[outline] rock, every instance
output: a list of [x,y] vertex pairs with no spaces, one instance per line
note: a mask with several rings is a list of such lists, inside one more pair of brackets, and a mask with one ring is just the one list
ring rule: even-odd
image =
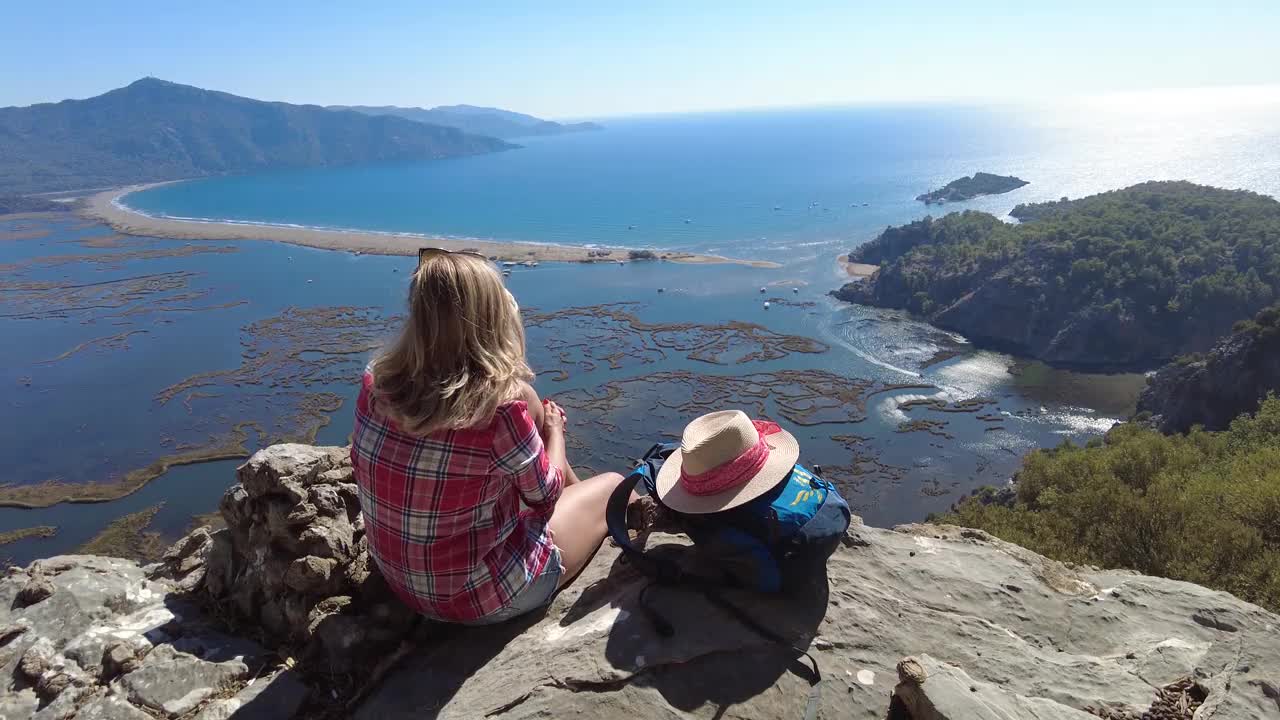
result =
[[20,624],[12,624],[0,628],[0,647],[3,647],[16,638],[24,633],[29,629],[25,626]]
[[[1217,717],[1250,720],[1276,717],[1276,700],[1266,694],[1280,676],[1279,617],[1225,594],[1185,583],[1125,572],[1067,567],[1019,547],[948,526],[912,525],[889,531],[856,524],[851,530],[862,542],[839,547],[829,562],[829,594],[789,599],[726,592],[747,614],[772,622],[787,637],[815,649],[818,635],[833,647],[816,653],[824,680],[818,717],[884,720],[892,693],[916,692],[944,717],[1089,719],[1085,707],[1122,707],[1142,715],[1158,698],[1158,689],[1189,675],[1202,677],[1209,692],[1204,708],[1220,707]],[[648,582],[618,560],[618,550],[606,544],[574,583],[556,597],[547,612],[498,626],[457,629],[448,643],[420,648],[403,661],[357,710],[356,720],[414,718],[421,707],[440,707],[438,718],[630,717],[703,718],[710,708],[732,717],[789,718],[802,714],[810,686],[790,671],[792,658],[692,591],[653,587],[646,600],[676,628],[672,639],[660,637],[637,605],[638,594]],[[681,537],[652,533],[648,545],[682,543]],[[1216,623],[1196,622],[1207,608]]]
[[233,697],[209,702],[196,716],[195,720],[273,720],[293,717],[307,695],[307,689],[295,671],[283,670],[270,677],[258,679],[247,686]]
[[[42,695],[47,701],[29,716],[29,720],[67,720],[77,715],[77,709],[84,698],[93,694],[94,690],[90,688],[77,686],[73,687],[68,684],[55,692],[47,690]],[[37,687],[37,693],[42,692]]]
[[15,602],[20,607],[28,607],[51,597],[55,590],[53,584],[41,574],[37,572],[31,576],[18,593]]
[[133,706],[121,697],[104,693],[82,706],[75,716],[75,720],[154,720],[152,716]]
[[307,496],[302,487],[316,481],[323,472],[350,465],[347,449],[332,447],[319,447],[297,444],[277,444],[256,452],[244,465],[237,469],[237,478],[251,499],[272,494],[279,494],[299,502]]
[[[220,689],[226,681],[237,691],[238,679],[247,675],[247,657],[260,657],[266,652],[254,642],[213,632],[197,607],[177,594],[177,585],[165,579],[154,579],[135,562],[95,556],[61,556],[42,561],[31,573],[13,573],[0,580],[0,627],[22,629],[7,632],[8,641],[0,645],[0,677],[15,678],[19,683],[0,685],[0,718],[73,718],[80,720],[140,720],[153,717],[130,704],[124,696],[131,692],[157,710],[180,708],[200,702],[205,685]],[[55,589],[43,602],[22,606],[14,601],[32,575],[41,574]],[[177,688],[177,696],[164,696],[165,689],[182,681],[199,687]],[[184,552],[176,552],[168,560],[181,560]],[[193,550],[206,543],[188,545]]]
[[1007,720],[1014,718],[1032,720],[1096,720],[1094,715],[1042,698],[1030,698],[1010,692],[994,684],[974,680],[960,668],[941,663],[927,655],[922,655],[916,663],[928,677],[926,682],[902,682],[895,688],[894,699],[901,702],[912,720]]
[[898,662],[896,669],[900,684],[922,684],[926,680],[927,674],[921,662],[917,659],[913,657],[907,657]]
[[313,485],[308,489],[309,499],[319,513],[333,517],[346,516],[346,504],[336,487],[332,485]]
[[213,598],[222,598],[235,580],[236,566],[230,530],[223,530],[213,534],[210,549],[206,559],[205,587]]
[[18,671],[30,682],[35,683],[53,664],[53,660],[56,652],[52,642],[47,638],[41,637],[31,644],[22,655],[18,664]]
[[33,716],[40,704],[40,699],[32,688],[24,688],[20,690],[9,690],[5,692],[0,692],[0,718],[10,719],[29,718]]
[[167,645],[161,645],[150,653],[140,668],[122,677],[120,681],[131,702],[162,712],[170,717],[177,717],[191,711],[224,686],[246,677],[249,673],[249,667],[242,661],[209,662],[187,653],[180,652]]
[[333,584],[330,580],[333,573],[338,564],[336,560],[308,555],[294,560],[285,574],[284,581],[290,588],[303,593],[323,592]]
[[145,653],[139,653],[137,648],[132,646],[128,642],[120,641],[111,645],[104,651],[101,663],[102,679],[108,681],[119,675],[130,673],[138,668]]

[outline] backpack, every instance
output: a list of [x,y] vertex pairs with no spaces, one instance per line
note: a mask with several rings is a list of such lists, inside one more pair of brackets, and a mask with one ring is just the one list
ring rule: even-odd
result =
[[[658,443],[651,448],[610,497],[605,514],[609,533],[631,565],[660,585],[683,586],[699,591],[706,599],[769,640],[808,658],[811,664],[810,691],[804,716],[808,720],[815,718],[820,697],[821,674],[816,659],[769,627],[766,620],[756,619],[723,597],[716,589],[726,587],[772,593],[804,590],[808,583],[825,576],[825,563],[841,542],[851,521],[851,509],[835,487],[799,463],[775,488],[736,508],[709,514],[686,514],[665,508],[678,518],[700,554],[717,569],[715,574],[691,574],[669,557],[655,557],[632,544],[626,524],[626,511],[632,490],[661,502],[656,493],[656,478],[664,460],[679,446],[675,443]],[[640,592],[639,606],[662,637],[672,637],[676,629],[644,600],[650,584]]]
[[700,554],[711,559],[718,570],[717,576],[690,576],[671,560],[649,556],[631,543],[626,526],[626,509],[631,491],[652,496],[660,504],[656,491],[656,476],[664,460],[679,446],[674,443],[661,443],[653,446],[613,493],[606,511],[609,533],[637,569],[661,583],[715,585],[765,592],[799,590],[823,571],[827,560],[838,546],[851,522],[851,508],[833,485],[799,464],[774,488],[751,501],[725,511],[696,515],[667,510],[678,517]]

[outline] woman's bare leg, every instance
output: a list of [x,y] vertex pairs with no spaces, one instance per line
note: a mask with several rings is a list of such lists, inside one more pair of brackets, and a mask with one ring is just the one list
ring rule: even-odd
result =
[[564,571],[559,582],[561,589],[577,576],[590,560],[607,534],[606,508],[609,497],[623,479],[622,475],[611,472],[595,476],[565,487],[554,509],[548,525],[552,532],[555,543],[559,550]]

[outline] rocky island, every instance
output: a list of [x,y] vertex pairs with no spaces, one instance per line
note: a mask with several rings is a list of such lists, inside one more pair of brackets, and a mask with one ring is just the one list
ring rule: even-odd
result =
[[956,179],[939,189],[917,196],[917,200],[929,204],[964,201],[982,196],[1006,193],[1028,184],[1029,182],[1013,176],[1002,176],[984,172],[977,172],[973,176]]
[[[241,468],[219,507],[223,529],[201,527],[172,546],[157,565],[86,555],[59,556],[11,570],[0,582],[0,717],[146,720],[150,718],[401,718],[666,717],[797,718],[806,705],[810,685],[792,669],[791,657],[694,593],[657,587],[648,594],[676,628],[674,637],[659,637],[640,610],[639,594],[647,582],[608,544],[542,615],[485,629],[423,623],[396,603],[369,558],[346,449],[279,444],[258,452]],[[942,525],[908,525],[885,531],[855,522],[829,563],[827,583],[801,600],[733,592],[733,600],[751,615],[776,619],[776,629],[813,655],[822,673],[816,717],[872,720],[1007,717],[1070,719],[1215,717],[1250,720],[1276,716],[1280,650],[1273,638],[1280,617],[1228,594],[1173,580],[1058,563],[980,531]],[[684,536],[652,531],[647,544],[684,545]]]
[[1187,353],[1206,351],[1240,319],[1249,318],[1280,295],[1280,201],[1253,192],[1218,189],[1184,182],[1150,182],[1077,200],[1052,202],[1051,212],[1028,206],[1025,223],[1009,224],[987,213],[967,211],[888,228],[879,237],[851,252],[848,260],[880,267],[869,279],[849,283],[834,293],[837,298],[866,305],[909,310],[938,326],[961,333],[979,345],[1064,366],[1096,370],[1148,369]]

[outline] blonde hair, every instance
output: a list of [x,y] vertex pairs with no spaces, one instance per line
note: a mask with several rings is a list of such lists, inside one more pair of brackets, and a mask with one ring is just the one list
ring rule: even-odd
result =
[[482,258],[461,253],[437,253],[423,258],[412,278],[409,293],[409,314],[399,338],[373,361],[373,391],[382,410],[406,432],[423,435],[436,430],[472,427],[489,422],[499,404],[519,396],[521,383],[534,379],[525,357],[525,336],[518,308],[494,267]]

